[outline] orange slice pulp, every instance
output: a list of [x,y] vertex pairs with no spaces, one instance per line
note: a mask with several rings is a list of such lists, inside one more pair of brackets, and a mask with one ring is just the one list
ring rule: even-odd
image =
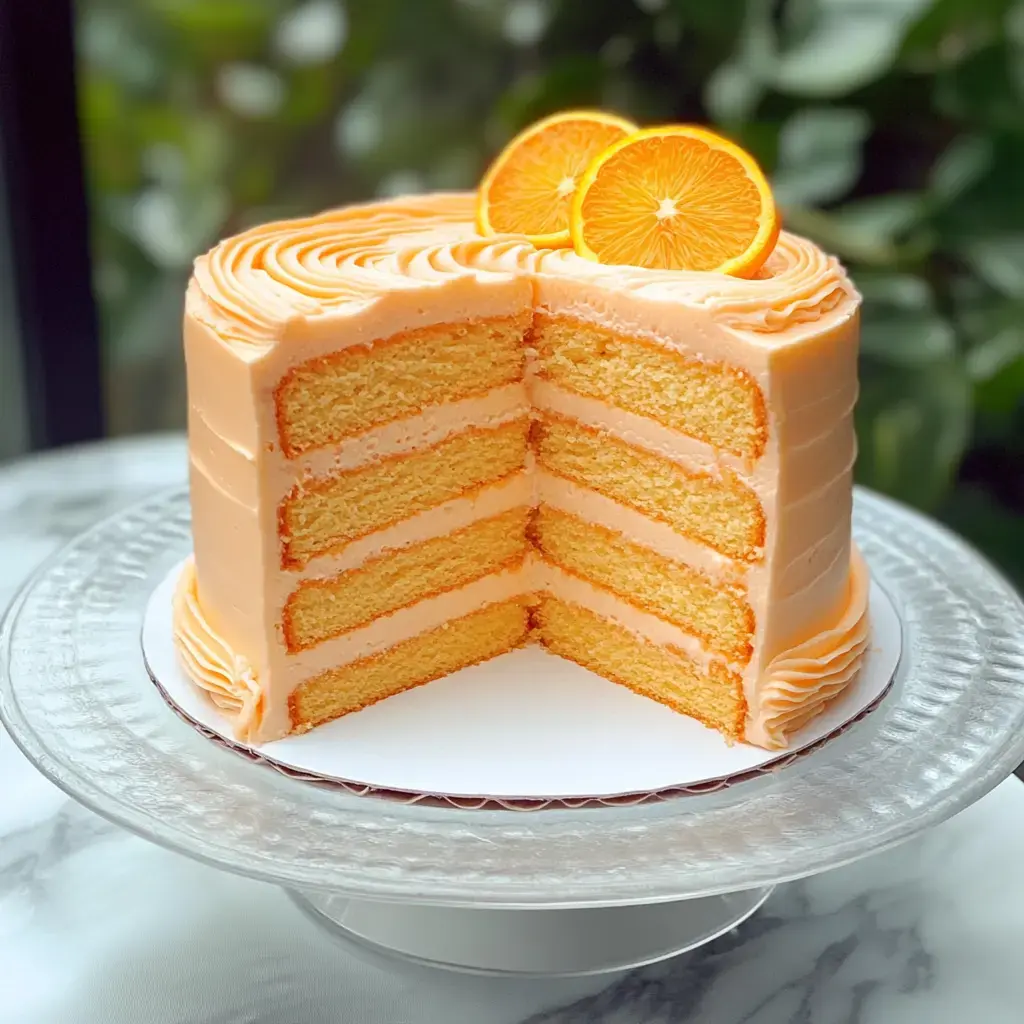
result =
[[754,159],[738,146],[708,130],[681,125],[641,130],[615,143],[596,157],[583,174],[573,200],[570,219],[572,241],[579,255],[605,264],[622,264],[661,269],[715,271],[742,277],[754,276],[774,249],[780,226],[770,186]]
[[482,235],[509,233],[526,235],[535,246],[548,248],[566,247],[572,244],[569,229],[570,206],[580,176],[597,155],[636,130],[636,126],[621,118],[598,111],[579,110],[560,113],[537,122],[514,137],[488,169],[479,188],[477,204],[477,227]]

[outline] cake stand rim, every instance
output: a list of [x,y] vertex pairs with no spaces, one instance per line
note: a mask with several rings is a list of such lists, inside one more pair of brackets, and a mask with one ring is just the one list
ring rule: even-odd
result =
[[[196,836],[148,827],[145,810],[128,805],[83,774],[69,776],[57,758],[22,716],[10,668],[13,639],[18,622],[35,588],[79,546],[140,510],[187,497],[187,487],[177,486],[163,490],[95,524],[45,561],[23,584],[0,625],[0,716],[13,740],[31,762],[65,793],[107,818],[163,846],[223,869],[291,887],[346,894],[354,898],[433,903],[450,906],[533,907],[610,906],[675,901],[790,881],[836,867],[889,848],[950,817],[986,794],[1008,775],[1024,755],[1024,734],[1005,738],[991,751],[982,771],[961,781],[954,792],[886,828],[870,844],[855,836],[812,857],[806,849],[799,865],[786,870],[754,862],[742,873],[715,882],[705,878],[697,887],[683,878],[670,882],[661,876],[652,888],[639,883],[576,880],[556,886],[562,894],[538,891],[535,882],[520,886],[479,879],[458,891],[417,884],[415,876],[366,885],[359,878],[320,880],[273,856],[240,861],[238,851],[196,842]],[[673,800],[661,804],[581,810],[558,809],[531,814],[509,810],[468,810],[403,807],[419,823],[446,821],[439,831],[464,829],[469,819],[483,826],[485,818],[526,824],[526,820],[602,816],[604,825],[655,827],[673,819]],[[890,498],[857,487],[859,505],[866,502],[878,511],[915,524],[920,534],[958,550],[1004,599],[1019,625],[1024,624],[1024,602],[1002,574],[970,544],[943,525]],[[1024,666],[1024,645],[1018,640],[1014,649],[1015,666]],[[684,815],[693,812],[690,796],[677,809]],[[340,804],[367,804],[364,798],[345,797]],[[909,658],[897,670],[897,679],[909,672]],[[902,615],[903,604],[881,580]],[[591,831],[591,838],[601,836],[601,828]]]

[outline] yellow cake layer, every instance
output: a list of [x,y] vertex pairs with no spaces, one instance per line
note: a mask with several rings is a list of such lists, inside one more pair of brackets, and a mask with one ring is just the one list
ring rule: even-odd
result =
[[583,485],[672,526],[679,533],[695,539],[732,558],[750,561],[760,557],[765,531],[763,512],[755,493],[738,479],[727,473],[720,479],[689,471],[667,459],[571,421],[548,416],[537,424],[533,437],[539,463],[549,471]]
[[343,548],[349,542],[524,469],[528,446],[529,420],[524,418],[492,429],[469,429],[425,450],[393,457],[364,467],[298,485],[288,494],[278,511],[283,567],[300,568],[315,556]]
[[289,652],[305,649],[421,600],[467,584],[487,575],[522,563],[529,548],[525,530],[532,510],[524,506],[481,521],[458,531],[382,555],[357,568],[329,578],[304,581],[290,596],[284,608],[283,627]]
[[518,315],[432,326],[405,332],[370,346],[355,346],[304,363],[288,371],[275,390],[275,404],[280,444],[287,457],[338,442],[388,422],[415,415],[425,407],[471,397],[523,378],[525,354],[522,342],[533,316],[528,310]]
[[564,388],[650,418],[731,454],[756,458],[763,452],[767,436],[767,417],[763,395],[750,375],[734,368],[687,358],[643,338],[630,337],[597,325],[562,316],[537,315],[530,338],[540,361],[540,375]]
[[531,525],[531,537],[545,559],[698,637],[707,649],[722,654],[732,662],[745,663],[749,660],[754,629],[754,616],[739,586],[716,583],[698,570],[628,541],[620,534],[548,506],[540,506]]
[[530,616],[527,601],[523,599],[493,604],[469,615],[400,643],[380,654],[320,674],[302,683],[288,699],[293,730],[301,731],[360,709],[400,692],[442,677],[464,667],[487,660],[524,644],[529,636]]
[[695,718],[735,740],[742,740],[746,708],[740,677],[715,662],[707,672],[681,652],[647,642],[624,628],[579,606],[546,595],[541,597],[533,612],[535,636],[548,649],[640,694],[661,702],[675,711]]

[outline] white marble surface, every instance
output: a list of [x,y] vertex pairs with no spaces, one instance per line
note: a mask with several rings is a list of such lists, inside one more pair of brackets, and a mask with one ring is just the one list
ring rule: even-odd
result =
[[[1013,778],[950,823],[900,849],[777,891],[763,910],[738,930],[692,955],[617,979],[543,984],[511,983],[368,966],[331,943],[272,887],[219,873],[132,837],[63,797],[25,762],[6,735],[0,733],[0,1020],[5,1024],[338,1024],[507,1024],[527,1020],[553,1024],[941,1024],[973,1018],[986,1024],[1018,1024],[1024,1017],[1024,786]],[[184,448],[177,438],[118,443],[0,467],[0,603],[5,604],[24,575],[54,548],[105,513],[184,478]]]

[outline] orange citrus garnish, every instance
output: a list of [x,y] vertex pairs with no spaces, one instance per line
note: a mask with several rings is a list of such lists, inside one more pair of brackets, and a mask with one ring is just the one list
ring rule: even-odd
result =
[[754,159],[739,147],[710,131],[683,125],[644,129],[616,142],[594,159],[582,176],[572,204],[570,221],[572,241],[578,254],[594,261],[662,269],[716,271],[742,277],[753,277],[771,253],[781,229],[770,186]]
[[571,246],[569,227],[570,205],[580,176],[598,154],[636,130],[636,126],[622,118],[597,111],[578,110],[559,113],[537,122],[514,137],[489,168],[479,188],[477,203],[477,229],[484,235],[507,233],[524,234],[538,247],[553,248]]

